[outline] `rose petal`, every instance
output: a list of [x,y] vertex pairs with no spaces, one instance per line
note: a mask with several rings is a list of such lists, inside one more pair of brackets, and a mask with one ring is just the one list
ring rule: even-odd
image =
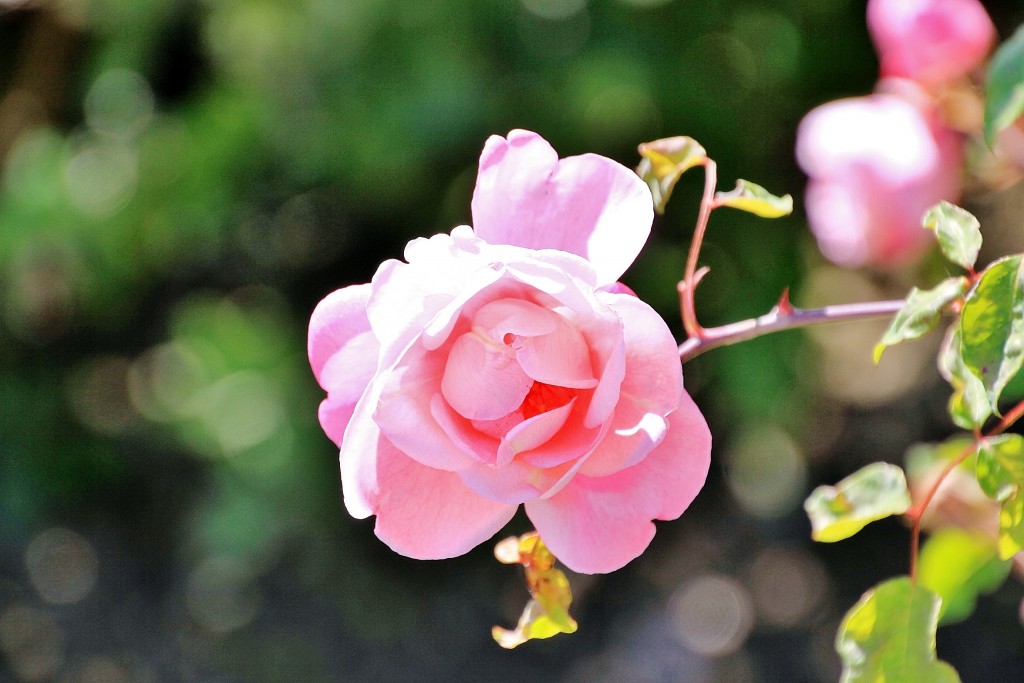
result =
[[502,342],[506,335],[532,337],[548,334],[555,331],[558,324],[557,316],[550,311],[529,301],[521,299],[500,299],[482,306],[472,317],[472,324],[475,329],[479,329],[490,339],[496,342]]
[[617,570],[642,553],[653,539],[655,528],[652,519],[675,519],[687,508],[704,484],[709,467],[711,438],[706,424],[693,402],[685,393],[679,407],[669,418],[670,426],[665,439],[641,463],[610,476],[593,478],[577,475],[560,491],[549,499],[538,499],[526,502],[526,512],[549,548],[570,569],[583,573],[603,573]]
[[436,423],[444,432],[451,442],[478,462],[490,464],[495,463],[499,440],[495,436],[486,431],[478,429],[475,423],[467,420],[453,410],[438,392],[430,397],[430,413]]
[[557,154],[545,140],[535,133],[513,129],[506,139],[496,136],[489,138],[480,159],[478,176],[472,202],[473,221],[476,234],[491,244],[510,244],[535,249],[556,249],[582,256],[594,264],[600,285],[614,282],[636,258],[648,237],[653,219],[653,204],[648,186],[629,169],[607,158],[590,154],[558,160]]
[[598,384],[590,364],[590,355],[586,342],[581,333],[563,319],[556,315],[557,324],[555,330],[549,334],[521,339],[520,346],[516,353],[516,358],[523,371],[535,381],[562,387],[581,389],[590,389]]
[[426,467],[409,458],[383,440],[377,455],[377,478],[379,490],[374,511],[377,516],[375,532],[380,539],[399,554],[418,559],[443,559],[463,554],[492,536],[511,520],[518,506],[499,502],[479,496],[464,485],[458,475]]
[[[617,330],[618,334],[611,335],[604,340],[603,344],[611,344],[611,348],[606,351],[607,358],[597,386],[592,393],[591,400],[583,423],[586,428],[594,428],[605,422],[612,414],[619,399],[620,388],[625,375],[625,344],[621,330]],[[592,343],[591,347],[593,351],[596,345]]]
[[[858,188],[846,176],[837,182],[825,180],[809,180],[805,190],[805,210],[819,249],[826,258],[841,266],[855,268],[871,261],[872,246],[869,239],[872,218]],[[930,242],[933,238],[922,230],[916,230],[920,240],[926,239]],[[871,201],[878,200],[878,196],[869,194],[866,198]]]
[[477,420],[495,420],[517,409],[529,392],[533,382],[523,371],[516,359],[513,350],[501,344],[492,343],[473,333],[466,333],[457,338],[449,351],[441,385],[442,394],[455,411],[468,419]]
[[668,420],[662,416],[641,410],[635,403],[628,401],[617,407],[610,429],[598,446],[588,457],[580,470],[580,474],[591,477],[601,477],[610,475],[639,463],[663,440],[668,428]]
[[323,400],[318,409],[318,419],[321,426],[327,436],[336,446],[340,447],[344,434],[353,414],[357,398],[356,400],[349,401],[333,400],[329,398]]
[[497,452],[496,464],[503,465],[512,460],[518,453],[536,448],[546,443],[559,432],[565,424],[577,399],[573,398],[566,404],[562,406],[537,415],[525,420],[509,430],[501,442]]
[[365,308],[370,295],[370,285],[354,285],[333,292],[318,304],[311,316],[308,341],[308,356],[315,376],[328,395],[319,408],[319,418],[324,431],[335,444],[340,444],[356,403],[371,379],[376,369],[379,346],[371,331]]
[[358,519],[362,519],[374,514],[375,504],[379,490],[377,478],[377,460],[379,447],[395,449],[381,434],[377,425],[372,419],[372,413],[379,395],[379,382],[373,381],[357,403],[340,447],[339,457],[340,471],[344,502],[349,514]]
[[353,337],[324,363],[319,374],[319,380],[322,386],[328,390],[328,396],[321,404],[319,412],[320,423],[326,434],[339,446],[356,403],[375,374],[379,346],[371,331],[367,331]]
[[535,499],[556,482],[562,473],[540,470],[516,459],[504,465],[479,465],[457,473],[466,486],[486,498],[508,504],[518,504]]
[[475,238],[468,227],[463,226],[452,231],[451,235],[436,235],[428,239],[417,239],[407,244],[406,253],[409,263],[393,260],[386,261],[379,267],[372,280],[373,292],[366,307],[371,327],[382,346],[382,364],[391,365],[416,337],[423,337],[431,349],[441,345],[454,324],[463,304],[502,276],[502,269],[487,268],[488,261],[482,259],[477,245],[487,246]]
[[600,291],[619,294],[626,294],[634,297],[638,296],[633,290],[626,285],[620,282],[616,282],[611,284],[603,286]]
[[[311,315],[308,338],[308,356],[315,376],[320,381],[322,367],[353,338],[369,330],[370,326],[366,311],[371,291],[370,284],[359,284],[346,287],[332,292],[318,304]],[[321,381],[321,386],[326,389],[330,388]]]
[[547,441],[533,449],[520,453],[519,459],[539,469],[548,469],[585,456],[596,447],[607,430],[607,425],[599,428],[587,429],[581,426],[578,415],[572,418],[568,425]]
[[398,367],[380,375],[382,388],[372,419],[376,422],[385,436],[400,450],[423,465],[443,470],[456,471],[475,464],[474,459],[455,443],[435,418],[431,405],[432,397],[437,394],[441,382],[445,360],[443,355],[427,351],[419,346],[413,346],[402,358]]
[[624,294],[601,293],[598,297],[618,315],[622,325],[624,369],[619,391],[619,405],[624,401],[632,402],[647,411],[663,417],[675,409],[683,386],[682,372],[676,343],[671,331],[665,322],[656,311],[640,299]]
[[[607,420],[607,403],[615,399],[611,430],[584,466],[584,472],[591,476],[604,475],[636,464],[660,439],[665,430],[661,419],[675,410],[683,384],[682,368],[679,361],[679,350],[669,328],[653,308],[634,296],[604,292],[598,298],[616,313],[621,322],[622,346],[621,352],[607,372],[610,386],[604,386],[605,380],[595,393],[594,402],[603,401],[596,409],[592,403],[585,424]],[[615,386],[614,379],[622,379]]]

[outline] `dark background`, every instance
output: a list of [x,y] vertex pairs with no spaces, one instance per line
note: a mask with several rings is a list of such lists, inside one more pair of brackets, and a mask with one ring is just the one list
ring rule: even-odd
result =
[[[709,484],[681,520],[662,524],[650,551],[618,573],[572,579],[579,632],[504,652],[490,640],[491,625],[512,626],[527,598],[518,570],[497,564],[489,543],[454,561],[417,562],[393,554],[341,506],[335,449],[316,423],[317,388],[305,358],[308,313],[329,290],[370,279],[379,261],[400,255],[405,241],[467,223],[477,157],[487,136],[514,128],[536,129],[564,156],[592,150],[635,167],[637,143],[671,135],[693,135],[717,161],[723,190],[740,176],[797,198],[796,214],[773,222],[726,210],[715,213],[702,261],[713,268],[697,296],[700,319],[708,326],[766,312],[787,286],[798,305],[897,297],[937,275],[937,260],[907,273],[844,272],[822,262],[799,209],[804,180],[792,159],[796,127],[804,113],[827,100],[871,92],[878,71],[859,2],[836,0],[687,1],[681,0],[73,0],[0,4],[0,680],[72,683],[186,681],[831,681],[840,670],[831,644],[840,618],[866,588],[907,570],[908,533],[892,519],[834,546],[812,546],[801,502],[815,484],[834,481],[873,460],[901,461],[908,445],[954,433],[944,411],[948,391],[933,367],[937,338],[890,350],[877,370],[869,362],[879,325],[848,325],[810,334],[788,333],[712,352],[685,366],[686,384],[711,423],[716,442]],[[1013,578],[966,623],[940,630],[939,654],[959,668],[965,681],[1024,680],[1020,584]],[[681,337],[676,293],[702,182],[687,176],[625,282],[661,312]],[[983,217],[991,258],[1020,245],[1020,189],[974,192],[966,200]],[[1018,3],[988,4],[1003,39],[1024,19]],[[518,516],[507,532],[523,532],[529,523]]]

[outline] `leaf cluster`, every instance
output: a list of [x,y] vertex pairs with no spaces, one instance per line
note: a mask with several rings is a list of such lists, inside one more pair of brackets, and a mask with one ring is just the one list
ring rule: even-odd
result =
[[[976,270],[982,238],[978,220],[966,210],[943,201],[924,214],[923,227],[934,232],[942,254],[965,273],[952,275],[926,290],[913,288],[874,349],[876,364],[888,346],[917,339],[936,329],[945,315],[953,319],[939,351],[938,368],[953,390],[947,408],[954,424],[972,433],[969,439],[954,439],[948,444],[914,448],[915,460],[921,461],[922,451],[941,473],[929,484],[930,490],[914,507],[902,468],[886,463],[871,464],[833,486],[818,487],[805,502],[815,541],[831,542],[848,538],[872,521],[903,513],[914,523],[912,576],[889,580],[868,591],[842,622],[835,644],[844,664],[843,681],[960,681],[955,671],[935,657],[935,630],[940,620],[947,623],[965,619],[972,611],[979,595],[997,589],[1009,574],[1009,559],[1024,547],[1024,436],[1001,434],[1017,415],[1018,407],[984,437],[981,431],[992,416],[1002,416],[999,404],[1024,364],[1024,254],[1009,255]],[[920,520],[939,483],[961,463],[972,468],[981,490],[1000,505],[998,538],[962,528],[939,528],[927,541],[917,560],[917,536]]]

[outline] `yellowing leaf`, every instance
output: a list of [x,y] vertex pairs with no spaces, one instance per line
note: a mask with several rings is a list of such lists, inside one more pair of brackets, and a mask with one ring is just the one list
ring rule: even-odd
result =
[[803,504],[811,522],[813,539],[820,542],[835,542],[852,536],[869,523],[896,514],[902,514],[910,507],[911,501],[903,470],[895,465],[880,462],[869,465],[847,477],[834,486],[821,486],[815,489]]
[[638,150],[642,158],[636,172],[650,187],[656,211],[660,214],[664,213],[665,208],[675,185],[683,173],[697,165],[701,165],[707,158],[705,149],[693,139],[685,136],[677,136],[640,144]]
[[530,640],[548,638],[561,633],[573,633],[579,628],[568,612],[572,599],[571,589],[564,573],[554,567],[556,559],[543,543],[535,531],[517,538],[511,537],[503,540],[495,547],[495,554],[498,560],[506,564],[523,564],[527,587],[532,597],[524,609],[515,629],[509,630],[496,626],[492,628],[492,636],[501,647],[510,649]]
[[740,179],[733,190],[727,193],[717,192],[715,196],[715,204],[719,206],[727,206],[748,212],[766,218],[776,218],[790,214],[793,209],[792,197],[787,194],[781,197],[773,195],[764,188],[748,181]]

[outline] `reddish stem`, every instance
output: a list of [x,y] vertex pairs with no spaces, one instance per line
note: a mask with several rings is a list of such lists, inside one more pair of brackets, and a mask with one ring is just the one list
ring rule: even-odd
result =
[[714,195],[717,182],[717,165],[713,160],[705,158],[702,163],[705,171],[705,184],[696,225],[688,254],[683,283],[680,288],[682,320],[684,329],[690,338],[699,339],[704,336],[705,331],[697,322],[695,310],[694,295],[697,282],[695,276],[700,251],[709,220],[710,213],[714,206]]
[[1007,413],[1003,417],[999,424],[994,427],[986,436],[989,437],[996,436],[1004,432],[1024,415],[1024,400],[1016,405]]
[[698,270],[699,256],[706,232],[711,211],[721,205],[714,199],[717,180],[717,165],[711,158],[705,158],[701,163],[705,172],[705,183],[694,233],[689,250],[683,279],[679,286],[682,322],[688,338],[678,349],[682,363],[710,349],[747,340],[776,331],[829,323],[895,315],[903,305],[903,301],[883,301],[830,306],[818,309],[801,310],[792,306],[788,299],[788,290],[770,312],[761,316],[709,329],[703,328],[697,320],[695,308],[695,288],[707,271],[706,267]]
[[912,521],[911,532],[910,561],[910,577],[912,582],[916,584],[917,576],[917,568],[920,542],[921,518],[947,476],[958,466],[974,453],[980,444],[980,440],[977,440],[964,449],[958,456],[949,462],[926,493],[919,503],[913,506],[905,513]]
[[910,575],[912,582],[916,583],[922,518],[940,487],[951,472],[977,450],[982,444],[984,440],[1003,433],[1024,415],[1024,401],[1021,401],[1005,414],[998,424],[993,427],[988,433],[982,435],[979,430],[975,430],[975,441],[955,458],[948,463],[919,502],[910,508],[905,514],[911,521],[910,570]]

